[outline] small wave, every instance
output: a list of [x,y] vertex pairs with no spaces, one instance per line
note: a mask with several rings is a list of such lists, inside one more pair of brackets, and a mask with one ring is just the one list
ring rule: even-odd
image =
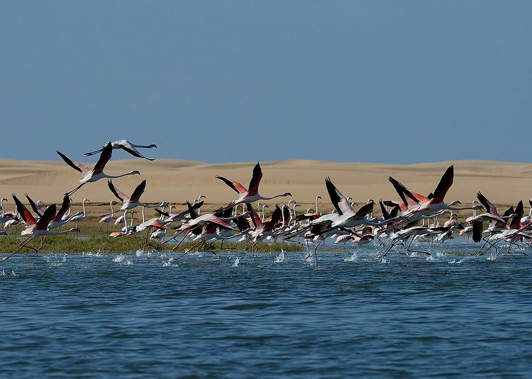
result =
[[353,253],[350,257],[344,258],[344,262],[354,262],[358,261],[358,254],[357,252],[353,252]]
[[455,259],[455,260],[450,261],[449,264],[460,264],[464,262],[464,259],[458,260]]
[[95,252],[97,253],[91,252],[83,252],[82,255],[82,257],[101,257],[102,255],[102,253],[100,252]]
[[120,254],[116,256],[113,260],[113,262],[118,263],[120,263],[124,261],[125,257],[123,254]]
[[177,263],[173,263],[173,260],[171,259],[169,260],[165,262],[164,261],[162,267],[178,267],[178,264]]

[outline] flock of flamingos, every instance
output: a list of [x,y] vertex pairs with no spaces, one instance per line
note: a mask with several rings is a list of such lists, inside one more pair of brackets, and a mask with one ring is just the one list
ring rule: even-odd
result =
[[[255,249],[258,241],[272,241],[306,243],[307,258],[313,254],[317,262],[317,249],[328,238],[333,238],[336,243],[353,243],[360,245],[376,241],[382,245],[381,259],[399,244],[409,252],[431,254],[425,251],[415,250],[411,247],[414,241],[426,241],[442,243],[457,233],[465,236],[466,241],[483,242],[478,251],[479,256],[493,248],[497,254],[503,249],[508,253],[518,244],[528,244],[532,237],[532,201],[530,214],[524,218],[524,209],[522,201],[499,214],[495,206],[481,193],[477,193],[478,203],[474,202],[471,207],[462,207],[459,201],[444,203],[446,194],[453,183],[454,171],[453,165],[447,168],[433,192],[426,196],[412,191],[394,178],[388,177],[400,200],[379,201],[382,217],[373,217],[374,200],[370,200],[356,211],[350,199],[345,197],[328,177],[324,181],[335,212],[328,214],[318,213],[318,196],[315,209],[309,209],[305,214],[296,214],[296,201],[291,200],[282,206],[277,205],[268,219],[264,218],[264,207],[257,202],[293,195],[287,192],[268,197],[259,194],[259,185],[263,174],[259,162],[254,166],[251,179],[247,188],[237,181],[220,176],[216,177],[237,193],[237,198],[213,213],[201,213],[202,198],[187,204],[187,210],[176,214],[166,210],[168,204],[148,205],[140,201],[146,185],[145,179],[139,184],[130,196],[123,193],[113,184],[113,179],[130,175],[140,175],[140,171],[132,171],[113,176],[105,174],[104,169],[111,158],[113,149],[122,149],[136,157],[151,160],[140,153],[137,148],[154,148],[156,144],[136,145],[124,140],[106,143],[102,149],[84,154],[88,156],[100,153],[97,163],[91,168],[68,157],[60,151],[56,152],[69,166],[81,173],[82,177],[79,185],[64,194],[63,202],[59,208],[54,204],[43,209],[26,195],[33,213],[13,194],[16,212],[5,212],[3,203],[8,199],[3,198],[0,219],[5,228],[19,224],[25,225],[20,235],[25,236],[14,253],[3,257],[2,262],[26,247],[37,252],[42,248],[44,236],[79,232],[78,225],[85,217],[85,199],[83,203],[83,211],[70,215],[70,196],[86,184],[108,178],[108,188],[121,204],[122,215],[115,220],[115,224],[124,225],[120,231],[111,233],[110,237],[120,237],[137,234],[146,229],[146,236],[165,243],[172,242],[175,250],[184,240],[197,241],[187,252],[200,249],[205,242],[232,240],[247,241],[248,248]],[[133,226],[133,209],[138,207],[147,208],[157,208],[158,216]],[[459,223],[455,210],[472,210],[473,215]],[[114,219],[113,200],[110,214],[103,216],[100,223],[109,225]],[[33,247],[28,243],[41,236],[40,247]],[[441,226],[437,216],[449,215],[449,219]],[[75,227],[68,229],[59,228],[69,223],[75,223]],[[519,253],[527,255],[520,248]]]

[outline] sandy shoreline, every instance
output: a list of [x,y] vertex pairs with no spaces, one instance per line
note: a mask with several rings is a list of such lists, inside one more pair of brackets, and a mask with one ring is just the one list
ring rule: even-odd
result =
[[[446,197],[447,202],[458,199],[465,203],[471,203],[476,197],[476,193],[480,191],[496,204],[514,204],[523,199],[528,213],[528,200],[532,195],[532,164],[488,161],[454,161],[405,165],[365,163],[341,163],[305,160],[286,160],[273,162],[261,162],[263,176],[259,191],[264,197],[288,191],[292,193],[294,199],[305,207],[313,205],[318,194],[323,198],[321,203],[324,210],[331,207],[323,179],[328,176],[344,195],[352,197],[355,202],[365,202],[369,199],[399,199],[387,177],[392,176],[414,191],[426,195],[433,191],[446,168],[452,164],[455,169],[454,183]],[[201,195],[206,196],[206,203],[212,206],[226,204],[237,197],[233,191],[214,176],[219,175],[241,182],[247,188],[255,162],[214,164],[181,160],[159,159],[150,162],[142,159],[110,161],[104,172],[115,175],[132,170],[139,170],[142,175],[118,178],[113,182],[121,191],[129,195],[142,180],[146,179],[147,185],[141,200],[148,203],[167,202],[177,204],[192,201]],[[35,200],[40,200],[46,203],[61,203],[62,194],[78,186],[81,174],[60,161],[19,161],[0,159],[0,196],[7,198],[6,209],[10,210],[13,205],[11,194],[15,193],[22,198],[26,192]],[[108,188],[106,179],[86,185],[72,196],[73,203],[81,203],[83,198],[90,199],[92,204],[101,203],[108,204],[114,197]],[[269,203],[282,203],[288,199],[279,198]],[[93,161],[87,165],[92,167]]]

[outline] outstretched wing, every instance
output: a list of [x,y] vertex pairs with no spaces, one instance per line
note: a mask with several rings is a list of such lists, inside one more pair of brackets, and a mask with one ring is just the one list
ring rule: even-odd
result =
[[131,194],[130,202],[135,203],[139,201],[140,197],[143,193],[145,189],[146,184],[146,180],[143,180],[135,189],[132,195]]
[[112,147],[111,142],[108,142],[105,146],[101,154],[99,159],[94,167],[94,174],[100,174],[103,170],[105,166],[110,159],[112,155]]
[[42,216],[37,223],[36,227],[39,228],[46,228],[48,225],[54,218],[56,214],[56,206],[57,205],[53,204],[49,206],[48,206],[44,212]]
[[66,213],[70,206],[70,198],[68,195],[64,195],[63,201],[61,207],[57,213],[54,219],[56,221],[60,221],[64,214]]
[[253,172],[248,189],[250,195],[255,195],[258,193],[258,189],[262,175],[262,171],[259,163],[258,161],[253,170]]
[[340,193],[340,192],[332,182],[328,176],[325,180],[327,190],[329,194],[331,201],[338,212],[341,216],[347,212],[355,213],[353,209],[349,203],[346,197]]
[[37,205],[28,195],[29,194],[25,194],[26,198],[27,198],[30,205],[34,212],[40,217],[42,217],[43,213],[41,209]]
[[65,155],[59,151],[56,151],[68,165],[80,172],[83,173],[83,174],[91,170],[88,167],[79,162],[73,160],[69,158]]
[[445,196],[449,189],[453,183],[454,175],[454,167],[452,164],[446,171],[443,175],[439,183],[434,192],[434,196],[432,200],[433,203],[438,203],[443,202]]
[[112,180],[108,180],[108,186],[111,191],[119,200],[123,202],[130,198],[129,197],[120,191],[113,185]]
[[122,143],[116,146],[119,147],[133,156],[145,159],[152,161],[156,159],[154,158],[150,158],[146,157],[143,155],[133,146],[127,141],[124,141],[128,143]]
[[16,205],[17,211],[21,216],[23,220],[26,224],[28,226],[35,225],[36,221],[33,216],[29,211],[20,201],[16,196],[15,194],[12,194],[12,196]]
[[220,176],[216,176],[216,178],[221,180],[225,183],[236,192],[240,194],[248,192],[247,191],[247,189],[242,186],[239,182],[233,181]]

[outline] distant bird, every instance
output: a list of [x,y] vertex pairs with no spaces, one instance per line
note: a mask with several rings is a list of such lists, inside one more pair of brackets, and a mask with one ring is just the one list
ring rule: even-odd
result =
[[[124,140],[118,140],[111,143],[113,149],[122,149],[134,156],[152,161],[156,158],[148,158],[142,155],[136,148],[157,148],[156,144],[142,145],[131,144],[128,140],[122,139]],[[101,149],[91,152],[85,153],[86,156],[90,156],[102,152],[103,149]]]
[[126,195],[115,187],[111,180],[108,181],[108,186],[111,191],[123,204],[120,210],[125,210],[132,209],[139,206],[143,206],[149,208],[154,208],[163,205],[165,203],[161,203],[161,205],[150,205],[140,202],[140,198],[143,193],[145,189],[146,184],[146,180],[143,180],[135,189],[130,197]]
[[112,154],[112,146],[110,141],[104,148],[97,163],[92,170],[88,167],[76,161],[70,159],[59,151],[57,152],[69,166],[70,166],[83,174],[83,179],[80,180],[80,185],[66,194],[70,196],[85,184],[90,182],[94,182],[103,178],[117,178],[130,175],[140,175],[139,171],[135,170],[115,176],[105,174],[103,171]]
[[254,166],[252,177],[248,189],[238,182],[231,180],[225,178],[220,176],[216,176],[216,178],[220,179],[236,192],[239,194],[239,198],[231,202],[227,208],[235,206],[240,204],[247,203],[251,203],[260,200],[270,200],[279,197],[292,196],[292,193],[287,192],[269,197],[265,197],[261,196],[258,192],[258,188],[262,177],[262,173],[261,168],[259,162]]

